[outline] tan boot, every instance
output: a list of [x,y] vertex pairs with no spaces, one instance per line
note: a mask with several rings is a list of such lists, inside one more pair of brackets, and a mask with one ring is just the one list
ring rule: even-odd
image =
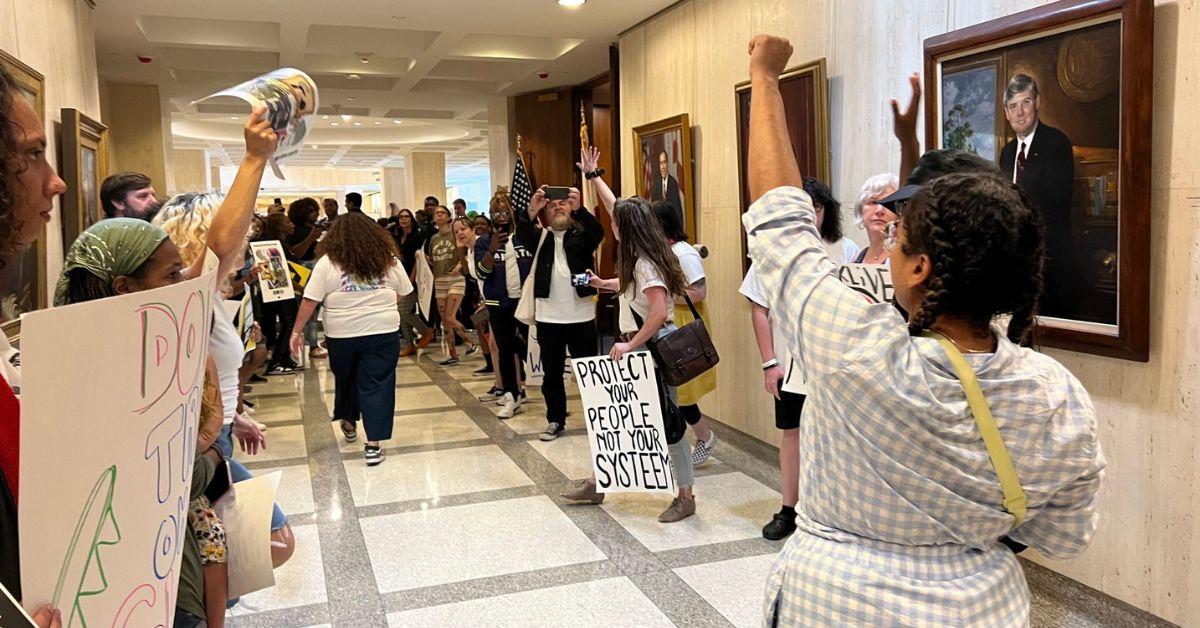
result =
[[418,347],[422,349],[428,347],[430,343],[434,340],[435,335],[435,331],[433,328],[429,328],[425,334],[418,340]]
[[576,482],[571,489],[561,494],[561,497],[569,500],[583,502],[589,502],[593,504],[599,504],[603,502],[606,494],[597,492],[596,488],[596,484],[594,480],[589,479]]
[[415,354],[417,350],[415,345],[410,344],[405,346],[406,347],[400,351],[400,357],[407,357],[411,356]]
[[680,521],[695,514],[696,505],[694,496],[692,497],[678,497],[674,498],[670,505],[658,518],[659,522],[664,523],[671,523]]

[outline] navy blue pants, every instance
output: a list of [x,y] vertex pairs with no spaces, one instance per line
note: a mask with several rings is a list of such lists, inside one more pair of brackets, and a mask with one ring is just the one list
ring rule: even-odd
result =
[[395,331],[389,333],[349,338],[326,338],[329,364],[335,378],[335,396],[332,420],[346,420],[357,422],[361,416],[368,441],[382,441],[390,439],[392,435],[395,400],[396,371],[400,348],[399,334]]

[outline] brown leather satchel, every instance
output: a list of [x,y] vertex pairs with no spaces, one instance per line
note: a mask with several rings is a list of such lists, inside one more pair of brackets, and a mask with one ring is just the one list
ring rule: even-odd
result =
[[691,300],[685,293],[684,297],[693,315],[695,320],[656,340],[647,341],[647,347],[661,372],[664,380],[670,386],[681,386],[716,366],[720,359],[703,320]]

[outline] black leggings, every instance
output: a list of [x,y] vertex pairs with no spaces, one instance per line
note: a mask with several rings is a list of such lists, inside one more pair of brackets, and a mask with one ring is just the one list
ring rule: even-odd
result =
[[284,300],[264,303],[262,325],[264,333],[273,350],[268,370],[276,366],[293,368],[297,365],[290,354],[290,338],[298,311],[298,305],[295,299]]
[[679,411],[688,425],[696,425],[702,418],[701,412],[697,404],[691,404],[693,405],[679,406]]
[[520,392],[520,382],[517,371],[516,361],[523,358],[527,344],[521,339],[527,336],[527,327],[515,319],[516,306],[488,306],[489,325],[497,346],[497,355],[494,361],[494,368],[499,370],[505,392],[512,394],[514,399],[518,399]]

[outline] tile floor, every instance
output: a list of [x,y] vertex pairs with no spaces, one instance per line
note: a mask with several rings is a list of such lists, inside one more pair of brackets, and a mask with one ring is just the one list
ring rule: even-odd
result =
[[[656,516],[670,501],[665,495],[625,494],[612,496],[601,507],[573,505],[557,497],[570,480],[589,476],[588,449],[578,394],[569,386],[568,434],[549,444],[536,439],[545,424],[545,405],[534,387],[524,414],[503,422],[495,416],[496,407],[476,400],[492,383],[470,373],[482,364],[478,355],[448,369],[435,365],[442,356],[431,353],[399,361],[393,438],[385,444],[386,462],[375,468],[364,466],[360,441],[348,445],[329,419],[334,379],[321,359],[305,372],[260,383],[247,397],[257,403],[256,418],[267,425],[268,449],[255,457],[239,456],[256,474],[282,470],[278,501],[292,521],[298,548],[292,560],[277,571],[275,587],[246,596],[230,612],[228,625],[238,628],[278,626],[429,627],[456,626],[756,626],[760,623],[763,581],[780,544],[762,540],[760,529],[779,506],[779,479],[773,449],[717,424],[721,442],[712,461],[697,470],[698,515],[674,525],[657,524]],[[1060,609],[1057,597],[1040,593],[1039,582],[1054,581],[1045,570],[1029,564],[1034,595],[1033,625],[1106,625],[1115,617],[1109,608],[1101,615]]]

